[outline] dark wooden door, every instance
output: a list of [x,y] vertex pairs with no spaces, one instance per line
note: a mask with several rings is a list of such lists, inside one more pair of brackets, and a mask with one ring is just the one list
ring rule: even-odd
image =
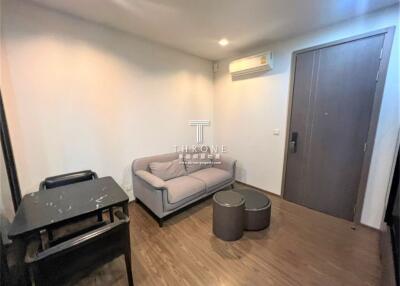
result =
[[378,73],[384,39],[384,35],[377,35],[296,54],[290,129],[286,168],[284,197],[288,200],[325,213],[353,221],[355,207],[371,117]]

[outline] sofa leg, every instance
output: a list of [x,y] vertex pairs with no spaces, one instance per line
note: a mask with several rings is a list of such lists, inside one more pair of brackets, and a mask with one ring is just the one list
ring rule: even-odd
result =
[[162,218],[158,218],[158,223],[160,228],[164,226],[163,225],[164,219]]
[[231,189],[234,189],[234,184],[229,185],[231,186]]

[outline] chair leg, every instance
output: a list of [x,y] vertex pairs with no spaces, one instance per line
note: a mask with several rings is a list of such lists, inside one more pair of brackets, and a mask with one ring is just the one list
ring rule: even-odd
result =
[[47,230],[48,234],[48,240],[51,241],[54,239],[52,230]]
[[114,222],[114,215],[112,207],[109,209],[109,211],[110,221],[113,222]]
[[127,216],[129,217],[129,209],[128,202],[127,202],[122,205],[123,213]]
[[104,221],[103,220],[102,213],[100,210],[97,214],[97,218],[98,222]]
[[129,286],[134,286],[132,269],[131,256],[130,237],[130,233],[129,229],[127,229],[126,234],[125,250],[125,254],[124,254],[128,280]]

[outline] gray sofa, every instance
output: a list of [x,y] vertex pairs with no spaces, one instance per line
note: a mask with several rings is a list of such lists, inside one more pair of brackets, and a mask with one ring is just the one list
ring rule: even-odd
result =
[[206,166],[199,170],[190,173],[190,168],[185,168],[185,175],[168,180],[163,180],[151,173],[150,167],[150,163],[155,162],[168,162],[179,158],[179,153],[171,153],[167,154],[146,157],[134,160],[132,164],[132,170],[133,190],[136,200],[145,205],[156,217],[161,227],[165,217],[201,199],[211,195],[215,192],[233,184],[235,180],[235,175],[236,161],[228,157],[222,155],[218,160],[213,161],[213,164]]

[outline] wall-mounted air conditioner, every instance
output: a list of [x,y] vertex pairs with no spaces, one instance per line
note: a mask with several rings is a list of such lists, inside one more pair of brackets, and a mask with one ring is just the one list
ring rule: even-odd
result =
[[266,71],[273,69],[273,64],[272,51],[267,52],[261,53],[256,55],[236,60],[231,62],[229,66],[229,71],[233,77],[250,74],[252,73]]

